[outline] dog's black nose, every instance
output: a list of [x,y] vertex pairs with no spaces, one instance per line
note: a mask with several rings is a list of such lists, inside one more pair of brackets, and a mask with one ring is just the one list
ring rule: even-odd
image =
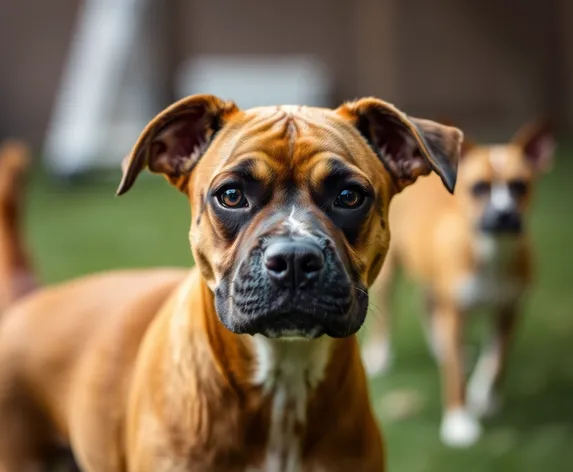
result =
[[482,230],[492,233],[519,233],[522,229],[522,221],[521,216],[517,211],[511,210],[505,211],[486,211],[482,219],[481,224]]
[[303,288],[309,285],[318,279],[324,267],[324,256],[319,246],[312,242],[300,241],[277,241],[269,245],[265,251],[264,256],[264,263],[269,277],[276,284],[284,288]]
[[517,213],[510,211],[503,211],[498,214],[498,223],[500,227],[507,228],[513,228],[519,226],[519,216]]

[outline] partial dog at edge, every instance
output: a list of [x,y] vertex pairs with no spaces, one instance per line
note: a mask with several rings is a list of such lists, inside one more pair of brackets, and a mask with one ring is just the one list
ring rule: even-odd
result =
[[0,319],[4,310],[16,300],[37,288],[38,284],[34,275],[30,258],[22,236],[21,207],[23,203],[23,195],[25,175],[30,163],[30,151],[27,145],[19,140],[11,139],[2,142],[0,146]]
[[[439,180],[432,176],[422,178],[393,201],[390,213],[392,242],[385,265],[371,292],[374,303],[381,312],[382,319],[369,327],[362,351],[366,369],[371,376],[385,370],[390,359],[388,298],[396,266],[403,266],[408,274],[423,284],[427,292],[427,316],[424,320],[429,343],[441,369],[444,409],[441,431],[442,442],[452,446],[470,446],[482,435],[479,418],[492,413],[498,408],[500,387],[519,314],[521,301],[528,288],[532,274],[532,252],[526,225],[528,211],[538,177],[551,168],[555,143],[548,123],[537,122],[522,128],[507,145],[477,146],[465,140],[459,166],[457,188],[453,196],[442,190]],[[491,314],[491,332],[468,384],[467,400],[463,356],[463,338],[466,313],[478,308],[487,309]]]
[[265,107],[242,111],[234,104],[206,94],[182,99],[162,112],[147,126],[124,165],[119,195],[128,191],[144,168],[163,175],[189,199],[191,210],[190,240],[196,264],[194,269],[127,270],[92,275],[37,292],[9,310],[0,329],[0,472],[20,472],[31,466],[45,466],[58,445],[70,446],[81,469],[88,472],[235,471],[383,471],[385,462],[381,435],[372,412],[355,332],[363,325],[368,305],[367,289],[381,268],[389,245],[388,206],[395,193],[433,169],[452,192],[463,134],[456,128],[410,117],[380,99],[368,98],[347,103],[335,110],[295,106]]

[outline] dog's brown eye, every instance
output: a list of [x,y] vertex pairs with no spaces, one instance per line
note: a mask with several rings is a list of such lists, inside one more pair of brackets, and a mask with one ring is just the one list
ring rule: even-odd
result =
[[218,196],[218,199],[222,206],[229,208],[243,208],[249,205],[241,189],[235,188],[227,188],[220,192]]
[[528,184],[524,180],[518,179],[514,179],[516,180],[511,180],[508,184],[509,189],[511,193],[515,196],[520,197],[524,196],[527,193],[528,189]]
[[353,209],[358,207],[364,202],[365,196],[363,192],[358,189],[348,188],[341,191],[338,195],[335,201],[335,206],[341,207],[347,209]]
[[486,195],[490,193],[491,188],[491,184],[489,182],[485,181],[478,181],[471,187],[471,191],[474,196],[477,197],[481,197]]

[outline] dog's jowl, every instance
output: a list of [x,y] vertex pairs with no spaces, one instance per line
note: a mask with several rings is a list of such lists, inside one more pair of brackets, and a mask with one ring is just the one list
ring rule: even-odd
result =
[[214,96],[200,95],[186,98],[163,111],[148,125],[124,163],[119,195],[130,190],[143,168],[163,175],[189,199],[192,217],[190,240],[197,267],[189,271],[163,269],[102,273],[43,290],[11,309],[0,330],[0,471],[15,472],[46,461],[53,447],[65,442],[72,450],[82,470],[91,472],[200,471],[383,471],[385,462],[381,436],[372,413],[355,334],[364,322],[368,304],[367,291],[384,262],[389,243],[388,207],[393,196],[422,175],[435,171],[447,189],[453,190],[462,135],[458,129],[410,117],[381,100],[369,98],[347,103],[334,110],[294,106],[263,107],[244,111]]

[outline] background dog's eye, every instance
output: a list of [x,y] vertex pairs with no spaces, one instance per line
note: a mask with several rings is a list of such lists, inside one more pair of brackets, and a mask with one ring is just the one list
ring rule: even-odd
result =
[[490,193],[491,188],[491,184],[489,182],[485,181],[478,181],[471,187],[471,191],[474,196],[477,197],[481,197],[486,195]]
[[227,208],[243,208],[248,206],[248,202],[243,193],[243,191],[237,188],[228,188],[223,190],[219,193],[217,197],[221,205]]
[[526,194],[528,190],[528,185],[526,181],[519,179],[514,179],[516,180],[511,180],[508,184],[509,189],[512,194],[516,196],[520,197]]
[[352,188],[348,188],[341,191],[338,195],[336,199],[334,205],[340,207],[350,209],[358,208],[363,202],[365,198],[364,192],[358,189]]

